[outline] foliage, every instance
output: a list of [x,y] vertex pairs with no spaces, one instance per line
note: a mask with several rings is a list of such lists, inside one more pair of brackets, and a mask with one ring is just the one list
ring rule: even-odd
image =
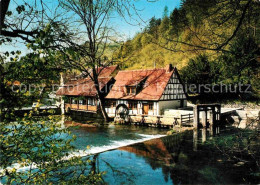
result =
[[246,98],[246,95],[252,96],[258,99],[259,95],[259,79],[260,69],[259,62],[257,58],[260,52],[259,48],[254,41],[250,38],[241,37],[235,40],[231,46],[230,53],[224,53],[218,57],[212,62],[207,55],[200,55],[194,59],[190,59],[187,66],[181,69],[181,76],[185,83],[190,84],[221,84],[232,85],[233,89],[237,84],[247,84],[251,85],[252,89],[248,89],[252,91],[251,95],[242,91],[236,93],[231,96],[236,97],[237,94],[239,94],[241,98]]
[[208,57],[205,55],[200,55],[194,59],[190,59],[187,66],[186,66],[181,70],[181,74],[183,81],[189,84],[211,84],[216,83],[216,79],[213,78],[218,75],[218,69],[215,69],[214,62],[210,61]]
[[[60,45],[65,37],[67,30],[66,18],[58,21],[54,19],[60,16],[54,16],[52,20],[49,13],[47,17],[43,9],[41,13],[38,6],[24,2],[24,5],[19,5],[13,12],[9,11],[0,37],[0,45],[9,44],[13,41],[24,41],[30,53],[20,56],[21,51],[1,52],[0,63],[0,147],[0,170],[1,182],[11,184],[51,184],[55,183],[66,184],[93,184],[98,183],[101,179],[101,174],[92,170],[93,162],[87,157],[83,159],[80,157],[68,157],[69,153],[74,149],[71,143],[75,140],[75,136],[71,136],[69,131],[57,123],[59,121],[53,116],[43,117],[35,110],[21,117],[17,115],[19,112],[16,108],[24,107],[26,103],[31,103],[45,95],[41,92],[43,87],[48,87],[58,81],[59,73],[66,68],[72,69],[67,61],[62,52],[66,52],[74,59],[78,57],[78,53],[71,48],[64,45]],[[39,89],[33,93],[20,90],[20,85],[14,85],[15,80],[28,87],[33,84],[38,85]],[[74,32],[70,32],[70,34],[66,35],[66,39],[70,39],[74,36]],[[65,50],[59,50],[60,47]]]
[[179,8],[175,8],[168,17],[164,12],[162,19],[151,18],[149,23],[142,33],[138,33],[132,40],[128,40],[123,46],[118,53],[117,58],[123,57],[124,61],[123,68],[131,68],[129,69],[143,68],[164,67],[165,64],[173,64],[179,69],[185,82],[199,84],[217,84],[222,83],[234,85],[239,83],[244,84],[251,84],[253,92],[252,98],[259,98],[259,58],[260,54],[259,49],[259,30],[260,22],[259,11],[260,5],[258,1],[247,0],[237,1],[229,1],[225,0],[209,1],[206,2],[202,0],[195,1],[191,0],[184,0]]
[[[226,159],[228,161],[232,161],[238,164],[239,165],[244,165],[247,163],[253,163],[249,165],[252,167],[251,168],[250,170],[254,172],[259,177],[260,168],[259,147],[259,134],[256,129],[252,130],[252,128],[250,129],[243,129],[233,128],[232,130],[233,134],[228,134],[224,136],[218,137],[214,137],[212,141],[208,141],[206,146],[208,147],[212,147],[217,148]],[[251,175],[254,176],[254,174],[253,175],[251,171]]]
[[92,161],[88,159],[83,159],[79,157],[69,157],[69,154],[73,148],[71,142],[75,140],[75,136],[72,137],[67,129],[61,128],[57,120],[54,116],[42,117],[37,116],[37,111],[35,110],[26,115],[22,118],[16,118],[16,122],[3,122],[0,126],[0,142],[1,154],[0,152],[1,160],[0,165],[2,169],[1,172],[1,181],[10,184],[23,184],[21,183],[30,184],[42,184],[57,183],[64,184],[77,183],[92,184],[101,180],[101,174],[90,171],[90,166],[92,166]]
[[251,84],[255,93],[257,97],[258,96],[260,95],[256,93],[259,92],[260,88],[259,84],[260,64],[258,60],[258,57],[260,53],[260,49],[256,43],[254,39],[240,36],[240,38],[236,39],[234,43],[232,44],[230,49],[231,53],[229,54],[224,54],[222,55],[218,58],[221,69],[220,68],[221,75],[219,81],[221,81],[225,83],[238,83]]

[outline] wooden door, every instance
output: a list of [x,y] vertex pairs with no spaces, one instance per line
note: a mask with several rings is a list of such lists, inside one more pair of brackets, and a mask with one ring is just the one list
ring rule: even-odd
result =
[[147,115],[149,110],[149,105],[147,104],[143,104],[143,114]]

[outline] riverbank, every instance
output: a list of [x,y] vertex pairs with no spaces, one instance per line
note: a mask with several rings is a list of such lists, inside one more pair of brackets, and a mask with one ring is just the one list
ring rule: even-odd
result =
[[106,172],[102,177],[104,184],[111,184],[115,185],[124,184],[145,184],[149,185],[166,184],[197,184],[241,184],[250,183],[257,184],[260,175],[258,163],[260,165],[260,141],[259,133],[233,127],[222,127],[219,133],[213,136],[205,129],[193,130],[192,128],[174,127],[181,130],[166,137],[167,129],[140,126],[130,125],[118,125],[112,124],[108,125],[88,126],[79,126],[87,123],[68,121],[63,122],[62,126],[74,125],[68,128],[72,135],[76,135],[76,139],[72,144],[75,149],[63,159],[78,157],[83,163],[87,160],[92,159],[91,168],[95,173]]

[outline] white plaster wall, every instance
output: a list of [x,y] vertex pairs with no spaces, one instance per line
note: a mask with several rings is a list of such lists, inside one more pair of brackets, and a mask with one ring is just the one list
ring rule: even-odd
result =
[[153,115],[158,115],[158,112],[157,114],[158,111],[157,112],[158,107],[158,102],[154,102],[153,107]]
[[115,108],[105,108],[106,112],[109,114],[115,114]]
[[[154,110],[150,110],[148,111],[148,115],[159,115],[160,113],[160,109],[159,102],[154,102],[153,106]],[[137,110],[129,110],[129,114],[134,114],[139,115],[143,114],[142,105],[143,102],[142,101],[138,101],[137,108]],[[115,113],[116,108],[105,108],[105,109],[109,115],[114,115]],[[120,104],[123,104],[128,105],[128,101],[126,100],[117,100],[116,102],[116,106]],[[149,103],[147,102],[146,102],[144,103]]]
[[137,109],[135,110],[129,110],[129,114],[137,114]]
[[140,101],[138,101],[138,114],[143,114],[142,109],[142,102]]
[[169,101],[159,101],[159,113],[160,115],[164,114],[164,110],[167,109],[175,109],[180,108],[180,100],[173,100]]
[[131,110],[132,112],[132,114],[137,114],[137,110]]
[[148,111],[148,115],[154,115],[154,111],[150,110]]
[[182,114],[193,114],[193,110],[185,110],[171,109],[165,109],[164,111],[164,115],[167,116],[171,116],[178,117]]

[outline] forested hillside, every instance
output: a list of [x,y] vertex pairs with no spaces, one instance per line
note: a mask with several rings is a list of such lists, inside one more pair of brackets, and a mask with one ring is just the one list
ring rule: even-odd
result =
[[218,83],[233,84],[241,83],[252,85],[254,96],[258,96],[260,87],[259,80],[260,70],[259,72],[260,54],[259,46],[260,42],[260,3],[256,0],[242,0],[238,1],[222,0],[212,0],[208,1],[200,0],[183,0],[181,6],[169,12],[166,6],[161,20],[153,17],[150,21],[148,26],[140,33],[139,33],[131,40],[126,41],[122,47],[116,52],[115,59],[121,63],[123,68],[133,69],[146,68],[161,67],[171,63],[179,69],[185,82],[198,84],[201,83],[220,84]]

